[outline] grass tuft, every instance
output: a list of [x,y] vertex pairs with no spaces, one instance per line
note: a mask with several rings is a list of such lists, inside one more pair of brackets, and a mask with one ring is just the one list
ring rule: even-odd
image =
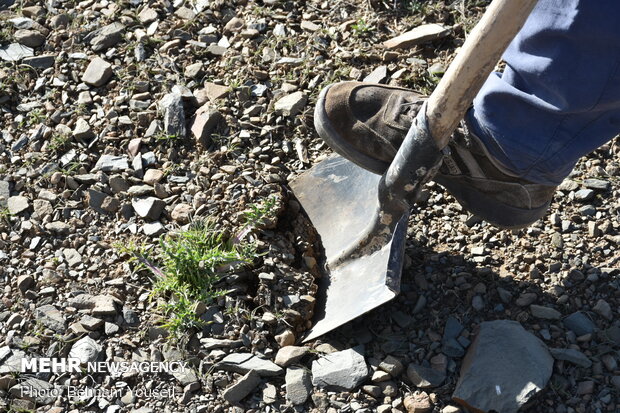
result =
[[163,325],[174,336],[178,336],[186,330],[193,327],[199,327],[203,325],[195,310],[198,302],[202,302],[208,305],[229,291],[216,286],[230,271],[252,262],[256,255],[255,245],[248,243],[232,243],[227,240],[223,233],[216,230],[212,221],[195,222],[186,230],[165,236],[160,242],[161,269],[151,269],[156,276],[152,296],[162,297],[165,301],[161,301],[160,308],[168,318]]

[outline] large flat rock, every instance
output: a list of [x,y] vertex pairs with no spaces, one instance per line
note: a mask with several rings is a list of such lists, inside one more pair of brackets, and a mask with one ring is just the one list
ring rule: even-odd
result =
[[537,338],[522,327],[518,322],[506,320],[498,320],[481,323],[479,332],[465,356],[453,398],[457,402],[473,411],[482,412],[495,411],[505,413],[515,413],[537,393],[545,387],[552,373],[553,359],[546,346]]

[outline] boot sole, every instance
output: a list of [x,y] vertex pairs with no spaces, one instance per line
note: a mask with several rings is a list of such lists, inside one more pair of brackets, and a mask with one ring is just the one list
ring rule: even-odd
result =
[[333,84],[326,87],[321,91],[315,107],[314,116],[314,122],[315,128],[319,136],[336,152],[343,157],[361,167],[374,173],[382,175],[388,168],[389,164],[371,157],[357,150],[349,143],[345,139],[341,137],[333,126],[327,115],[325,108],[325,99],[329,89],[333,86]]
[[550,200],[542,206],[534,209],[526,209],[514,207],[500,202],[470,186],[463,185],[462,183],[438,174],[432,179],[437,183],[443,186],[465,209],[498,227],[505,229],[518,229],[526,227],[544,216],[552,201]]

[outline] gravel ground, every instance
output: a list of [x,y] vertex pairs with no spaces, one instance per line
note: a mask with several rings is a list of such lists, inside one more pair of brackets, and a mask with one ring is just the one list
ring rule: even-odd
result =
[[[511,374],[513,384],[538,373],[543,389],[520,411],[537,412],[620,412],[620,332],[619,235],[620,148],[615,141],[583,159],[558,190],[548,215],[524,231],[501,231],[468,214],[437,185],[430,185],[409,226],[401,294],[396,300],[304,347],[297,342],[312,324],[319,241],[286,183],[331,153],[312,131],[312,108],[322,86],[340,80],[363,80],[395,84],[430,92],[487,1],[302,2],[298,1],[81,1],[16,2],[0,1],[0,284],[0,411],[81,412],[186,412],[260,411],[459,412],[453,397],[472,387],[483,401],[495,397],[483,383]],[[229,269],[218,285],[229,292],[191,309],[202,323],[176,335],[162,327],[171,316],[162,306],[175,297],[152,294],[154,276],[130,253],[141,245],[157,251],[159,238],[185,230],[203,219],[212,219],[217,231],[230,236],[244,234],[258,249],[252,264]],[[183,361],[188,368],[183,373],[18,373],[23,358],[70,356],[85,361]],[[247,212],[267,204],[269,217],[248,227]],[[383,43],[407,31],[427,24],[410,39]],[[37,396],[24,395],[23,388],[48,389]],[[528,369],[528,357],[535,355],[544,360]],[[68,398],[69,385],[81,389],[81,395]],[[511,319],[519,324],[483,322]],[[503,333],[484,335],[501,325]]]

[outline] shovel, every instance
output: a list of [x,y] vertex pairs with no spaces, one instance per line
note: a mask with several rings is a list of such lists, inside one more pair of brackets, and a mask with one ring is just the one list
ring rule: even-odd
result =
[[[470,35],[436,88],[419,112],[389,168],[382,176],[368,171],[337,155],[320,162],[290,183],[293,192],[318,232],[324,249],[325,262],[322,275],[318,282],[318,292],[312,329],[307,332],[304,342],[314,339],[393,299],[399,292],[408,222],[410,211],[423,184],[433,177],[440,166],[450,137],[507,46],[524,23],[537,0],[494,0]],[[323,106],[319,100],[317,110]]]

